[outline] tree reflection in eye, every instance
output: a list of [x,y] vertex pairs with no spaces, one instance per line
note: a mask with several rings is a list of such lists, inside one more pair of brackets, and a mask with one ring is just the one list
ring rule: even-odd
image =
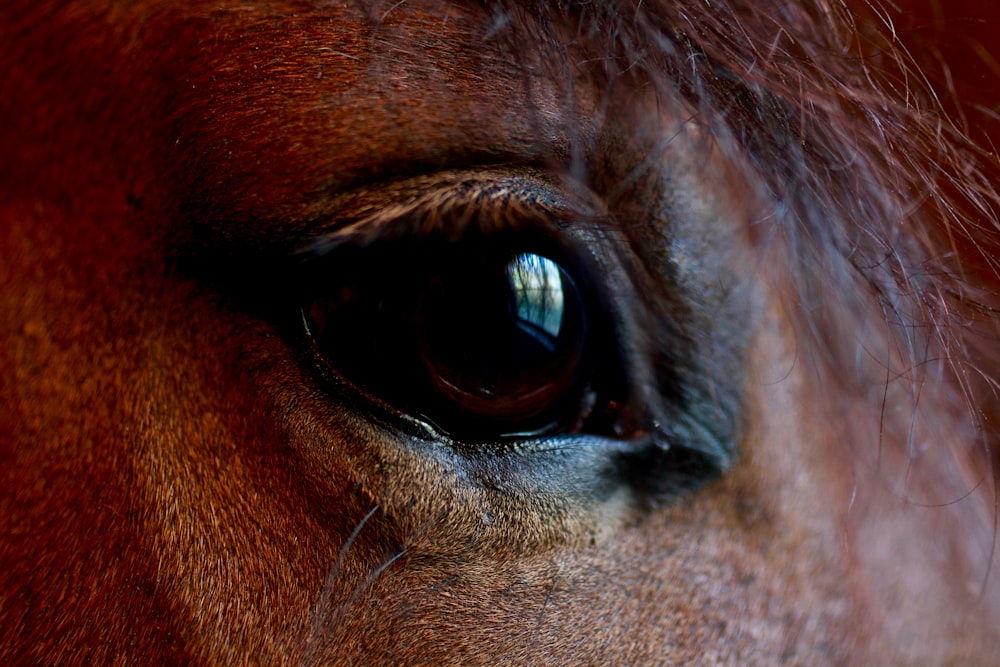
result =
[[564,311],[564,290],[560,268],[551,260],[531,253],[522,253],[513,258],[506,268],[516,307],[517,325],[523,332],[532,337],[550,352],[554,352],[563,323]]

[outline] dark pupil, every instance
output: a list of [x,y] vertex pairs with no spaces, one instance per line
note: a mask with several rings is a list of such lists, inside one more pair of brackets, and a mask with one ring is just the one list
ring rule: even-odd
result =
[[418,415],[453,435],[481,439],[518,433],[530,433],[561,425],[565,414],[578,407],[587,373],[585,303],[570,273],[550,258],[529,252],[497,252],[489,249],[441,244],[437,247],[361,251],[342,260],[327,279],[331,292],[314,298],[308,311],[313,337],[326,361],[346,379],[401,410]]
[[538,255],[520,253],[505,264],[481,267],[479,276],[455,277],[454,284],[439,284],[427,292],[427,300],[418,311],[420,353],[432,380],[439,390],[458,400],[465,400],[467,409],[513,415],[532,409],[527,400],[549,389],[567,353],[576,341],[576,330],[560,338],[564,323],[574,325],[567,313],[565,287],[569,280],[555,262]]

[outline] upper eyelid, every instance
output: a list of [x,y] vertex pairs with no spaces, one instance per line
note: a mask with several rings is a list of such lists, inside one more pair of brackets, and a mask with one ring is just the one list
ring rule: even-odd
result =
[[483,234],[517,232],[526,230],[554,234],[561,228],[586,221],[606,227],[609,218],[596,198],[576,188],[571,192],[540,171],[512,171],[491,169],[446,172],[353,191],[337,196],[328,207],[329,213],[312,226],[312,237],[294,252],[301,258],[318,258],[342,246],[363,247],[375,242],[414,238],[431,235],[457,241],[470,231]]

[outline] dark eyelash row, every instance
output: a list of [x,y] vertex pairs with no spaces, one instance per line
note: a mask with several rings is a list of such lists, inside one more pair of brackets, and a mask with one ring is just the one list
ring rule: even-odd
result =
[[609,232],[612,228],[606,223],[607,213],[593,195],[578,187],[568,194],[564,183],[555,183],[541,171],[529,168],[442,172],[356,190],[335,197],[324,207],[329,211],[311,224],[312,237],[292,253],[304,258],[318,257],[342,245],[363,247],[371,243],[433,236],[452,242],[460,242],[469,234],[486,235],[526,231],[535,235],[550,235],[569,225],[579,228],[594,228]]

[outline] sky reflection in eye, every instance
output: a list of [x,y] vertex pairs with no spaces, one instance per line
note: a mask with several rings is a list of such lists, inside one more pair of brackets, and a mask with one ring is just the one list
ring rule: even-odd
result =
[[564,313],[564,290],[562,272],[556,263],[544,257],[529,253],[523,253],[514,257],[507,267],[507,273],[513,295],[517,318],[517,326],[525,333],[531,336],[552,353],[556,350],[556,343],[562,328]]

